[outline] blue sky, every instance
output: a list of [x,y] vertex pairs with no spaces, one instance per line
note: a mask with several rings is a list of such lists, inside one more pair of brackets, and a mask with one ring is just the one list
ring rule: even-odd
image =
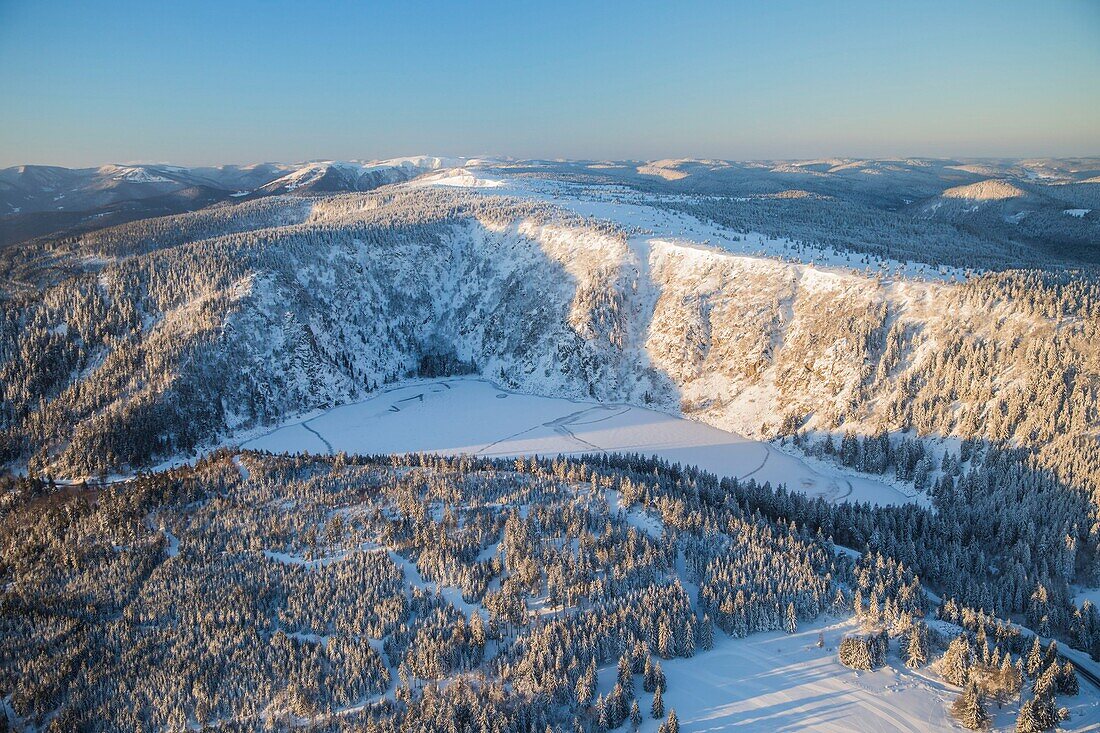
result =
[[0,166],[26,162],[73,165],[151,160],[187,164],[385,157],[412,154],[495,154],[522,157],[643,158],[674,157],[785,158],[828,156],[1059,156],[1100,154],[1100,0],[965,2],[600,2],[291,2],[247,0],[212,2],[0,0]]

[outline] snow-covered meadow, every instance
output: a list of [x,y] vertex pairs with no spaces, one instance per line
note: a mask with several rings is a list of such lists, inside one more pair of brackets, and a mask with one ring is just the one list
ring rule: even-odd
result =
[[[916,670],[907,669],[893,647],[886,667],[873,671],[856,672],[841,665],[837,658],[837,647],[844,634],[858,631],[857,621],[820,620],[789,635],[782,632],[759,633],[738,640],[717,632],[715,648],[692,657],[661,662],[669,684],[663,699],[665,710],[675,710],[682,731],[768,733],[815,731],[823,733],[882,732],[924,733],[961,730],[948,711],[959,690],[943,681],[931,666]],[[1083,681],[1080,695],[1058,700],[1068,708],[1071,718],[1060,726],[1060,731],[1100,731],[1100,691]],[[1017,705],[990,705],[989,711],[995,731],[1012,731]],[[614,684],[614,666],[601,673],[601,690]],[[656,731],[660,723],[646,715],[641,731]],[[652,695],[640,693],[639,706],[648,710]],[[817,647],[819,634],[825,645]]]

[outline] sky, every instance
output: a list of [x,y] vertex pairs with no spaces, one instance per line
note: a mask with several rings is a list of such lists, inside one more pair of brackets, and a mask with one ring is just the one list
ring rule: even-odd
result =
[[1100,155],[1100,0],[865,2],[860,1],[676,2],[555,0],[551,2],[353,2],[242,0],[212,2],[0,0],[0,166],[28,163],[87,166],[113,162],[165,162],[187,165],[328,159],[373,159],[414,154],[511,156],[521,158],[648,159],[671,157],[750,159],[837,157],[1016,157]]

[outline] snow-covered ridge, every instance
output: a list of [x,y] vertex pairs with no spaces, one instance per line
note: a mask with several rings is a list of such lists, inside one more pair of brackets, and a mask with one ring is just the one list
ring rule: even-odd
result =
[[157,174],[142,166],[130,166],[108,165],[99,168],[98,173],[102,176],[118,181],[124,181],[132,183],[170,183],[171,179]]
[[1027,196],[1026,192],[1008,181],[991,179],[967,185],[954,187],[944,191],[942,195],[946,198],[964,199],[976,201],[996,201]]
[[485,163],[478,159],[429,156],[411,156],[384,160],[362,161],[319,161],[299,164],[291,172],[264,185],[261,190],[272,192],[284,191],[288,192],[303,191],[317,186],[319,190],[344,191],[370,190],[379,186],[408,180],[427,172],[451,169],[461,169],[465,166]]
[[497,188],[505,185],[504,180],[480,176],[469,168],[463,167],[454,167],[423,175],[415,179],[409,183],[409,187],[442,186],[464,188]]

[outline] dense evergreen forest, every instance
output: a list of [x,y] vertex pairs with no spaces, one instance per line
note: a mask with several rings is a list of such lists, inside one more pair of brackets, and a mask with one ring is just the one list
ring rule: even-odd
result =
[[[999,618],[998,602],[1013,603],[1018,583],[1034,584],[1023,611],[1078,647],[1100,652],[1100,621],[1094,608],[1072,609],[1058,596],[1040,592],[1051,578],[994,574],[964,559],[979,555],[1007,567],[1013,558],[1053,574],[1064,573],[1063,563],[1094,563],[1093,553],[1055,557],[1055,568],[1019,556],[1021,549],[951,517],[954,496],[978,489],[1014,459],[991,448],[973,448],[966,473],[947,473],[936,490],[939,511],[811,502],[782,488],[727,479],[645,457],[607,454],[576,459],[482,460],[434,457],[311,457],[219,452],[194,465],[110,486],[56,487],[38,480],[9,479],[0,508],[0,691],[14,719],[54,730],[178,729],[194,724],[238,731],[307,724],[314,730],[610,730],[639,721],[642,709],[674,726],[674,712],[662,709],[663,661],[706,653],[719,633],[736,637],[767,630],[791,630],[823,615],[860,617],[868,634],[841,645],[841,661],[857,669],[878,667],[890,656],[917,668],[937,659],[945,679],[962,688],[960,720],[977,718],[993,700],[1021,700],[1021,730],[1046,730],[1059,720],[1057,699],[1077,693],[1076,673],[1058,654]],[[1035,546],[1062,541],[1021,514],[982,517],[982,523],[1038,532]],[[595,670],[617,665],[619,679],[609,693],[596,693]],[[942,591],[946,601],[936,608],[921,583]],[[833,543],[863,550],[855,560]]]

